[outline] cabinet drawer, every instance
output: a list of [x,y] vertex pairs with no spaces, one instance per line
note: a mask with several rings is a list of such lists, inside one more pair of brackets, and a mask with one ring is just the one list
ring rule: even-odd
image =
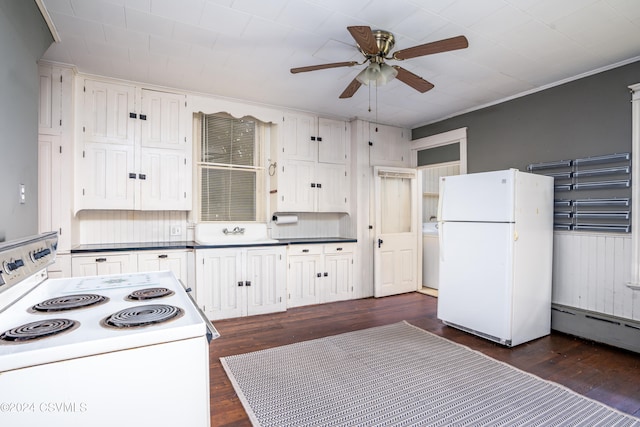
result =
[[324,244],[324,254],[328,254],[350,253],[354,252],[354,247],[353,243],[333,243],[329,244]]
[[322,255],[323,245],[319,244],[311,244],[309,245],[293,245],[288,247],[288,255]]

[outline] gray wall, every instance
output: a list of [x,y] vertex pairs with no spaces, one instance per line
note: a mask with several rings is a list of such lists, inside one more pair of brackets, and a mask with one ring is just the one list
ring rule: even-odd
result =
[[468,173],[504,169],[512,167],[525,171],[528,164],[565,159],[571,159],[631,150],[631,98],[628,86],[640,82],[640,61],[526,96],[412,130],[412,140],[467,126],[468,146]]
[[[0,91],[0,183],[2,190],[0,202],[0,241],[38,233],[37,185],[38,173],[37,169],[38,149],[37,137],[38,129],[38,117],[39,83],[37,61],[51,44],[53,39],[39,10],[34,1],[16,0],[0,0]],[[19,184],[26,185],[26,204],[19,204]]]

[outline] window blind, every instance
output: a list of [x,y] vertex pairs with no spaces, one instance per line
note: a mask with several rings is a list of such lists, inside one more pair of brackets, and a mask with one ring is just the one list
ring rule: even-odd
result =
[[259,173],[263,171],[259,166],[257,131],[257,122],[248,118],[238,119],[225,115],[204,115],[201,122],[202,130],[200,164],[200,221],[256,221],[258,208],[256,200],[259,181]]

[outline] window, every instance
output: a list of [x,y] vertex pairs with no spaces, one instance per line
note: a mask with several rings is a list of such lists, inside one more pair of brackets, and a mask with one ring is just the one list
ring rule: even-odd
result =
[[198,167],[200,202],[199,216],[200,221],[263,221],[262,209],[264,196],[264,171],[261,152],[264,129],[263,123],[249,117],[237,119],[225,114],[200,114],[197,119],[200,129],[200,149]]

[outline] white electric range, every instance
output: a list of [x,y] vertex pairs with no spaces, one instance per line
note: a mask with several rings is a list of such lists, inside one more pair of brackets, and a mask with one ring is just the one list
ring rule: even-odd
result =
[[219,336],[212,324],[204,317],[185,289],[170,271],[57,279],[47,279],[46,268],[54,259],[57,242],[55,232],[0,244],[0,419],[3,426],[105,426],[109,425],[210,426],[209,387],[209,341]]

